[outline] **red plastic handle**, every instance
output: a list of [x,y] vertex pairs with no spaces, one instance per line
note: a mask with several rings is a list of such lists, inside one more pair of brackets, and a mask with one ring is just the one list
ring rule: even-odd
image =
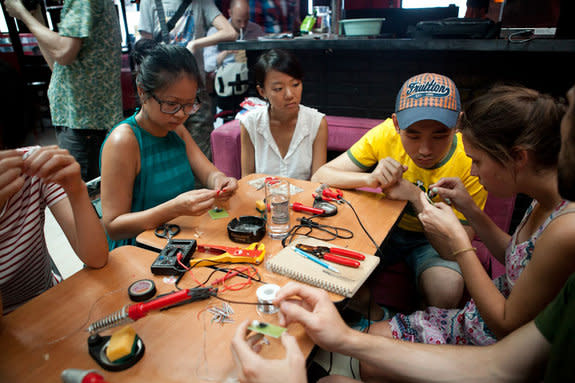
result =
[[342,265],[351,267],[356,268],[360,267],[360,262],[356,260],[342,257],[335,255],[331,253],[327,253],[323,255],[323,259],[332,262]]
[[333,247],[329,249],[331,253],[340,255],[355,259],[362,260],[366,259],[364,255],[355,251],[340,248]]
[[306,206],[298,202],[294,202],[292,205],[292,210],[298,212],[306,212],[314,214],[324,214],[325,210],[323,209]]
[[135,321],[145,316],[150,311],[155,310],[178,303],[187,299],[190,298],[191,294],[190,289],[185,289],[165,295],[147,302],[136,304],[130,305],[128,309],[128,317]]

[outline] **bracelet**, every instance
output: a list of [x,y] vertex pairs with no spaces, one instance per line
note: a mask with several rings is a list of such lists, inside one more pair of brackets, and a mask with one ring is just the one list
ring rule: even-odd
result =
[[474,247],[469,247],[471,248],[466,248],[458,250],[454,252],[450,255],[450,258],[454,258],[458,255],[465,252],[470,251],[474,251],[478,250]]

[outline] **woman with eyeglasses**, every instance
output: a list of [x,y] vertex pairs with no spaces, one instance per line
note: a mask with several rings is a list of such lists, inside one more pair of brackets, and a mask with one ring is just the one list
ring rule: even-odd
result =
[[[134,243],[134,239],[139,233],[158,226],[180,215],[202,215],[212,208],[217,200],[227,200],[237,189],[237,180],[224,175],[207,159],[184,126],[186,119],[199,110],[200,104],[197,93],[202,84],[199,70],[192,54],[183,46],[158,44],[151,40],[141,40],[134,46],[134,57],[138,66],[136,80],[141,107],[135,114],[117,125],[111,130],[103,144],[101,154],[101,182],[102,220],[109,237],[110,249],[120,246]],[[207,187],[203,189],[195,189],[196,182]]]

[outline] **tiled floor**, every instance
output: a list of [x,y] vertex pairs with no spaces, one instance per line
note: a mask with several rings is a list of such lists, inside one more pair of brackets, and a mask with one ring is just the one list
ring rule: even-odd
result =
[[[66,278],[80,270],[84,266],[75,254],[62,230],[48,208],[46,211],[45,233],[47,245],[51,255],[58,269],[64,278]],[[56,144],[55,134],[53,128],[46,128],[40,132],[30,137],[27,141],[26,145],[39,145],[43,146]]]

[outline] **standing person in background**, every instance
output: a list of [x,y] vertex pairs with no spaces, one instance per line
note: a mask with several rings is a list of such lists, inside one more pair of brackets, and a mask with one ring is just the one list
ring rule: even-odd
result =
[[[205,81],[203,57],[203,48],[225,41],[234,41],[238,35],[234,29],[211,0],[140,0],[140,14],[139,31],[143,39],[150,39],[157,38],[162,33],[156,4],[161,2],[166,21],[171,19],[181,6],[186,6],[185,10],[169,34],[169,43],[183,45],[194,54],[201,73],[201,82]],[[211,160],[210,134],[213,129],[213,114],[209,96],[204,92],[200,95],[201,103],[201,109],[186,121],[186,127],[207,158]],[[209,36],[205,36],[210,26],[216,27],[217,32]]]
[[242,176],[257,173],[308,180],[314,172],[326,163],[327,151],[328,127],[325,115],[312,108],[300,104],[303,90],[303,71],[295,56],[285,50],[273,49],[262,54],[255,65],[254,74],[257,90],[260,96],[268,102],[268,106],[255,109],[241,116],[241,166]]
[[300,24],[300,2],[296,0],[249,0],[250,12],[250,19],[264,28],[265,33],[293,32],[299,30]]
[[20,0],[6,0],[5,5],[9,14],[21,20],[35,36],[42,54],[53,71],[48,92],[52,122],[55,127],[59,146],[69,151],[80,165],[84,182],[99,176],[99,150],[107,132],[107,128],[122,118],[122,105],[120,76],[121,70],[121,39],[119,23],[116,9],[112,0],[89,1],[77,0],[65,0],[57,33],[44,26],[43,16],[39,8],[31,12],[26,9]]
[[[238,34],[238,40],[254,40],[264,35],[262,28],[257,24],[249,21],[249,6],[247,0],[231,0],[229,11],[230,16],[229,21]],[[220,51],[215,44],[204,49],[204,64],[206,73],[213,72],[218,68],[228,63],[237,61],[237,56],[239,52],[243,52],[245,62],[245,51],[236,51],[230,50]],[[211,27],[208,31],[208,37],[218,32],[217,28]]]

